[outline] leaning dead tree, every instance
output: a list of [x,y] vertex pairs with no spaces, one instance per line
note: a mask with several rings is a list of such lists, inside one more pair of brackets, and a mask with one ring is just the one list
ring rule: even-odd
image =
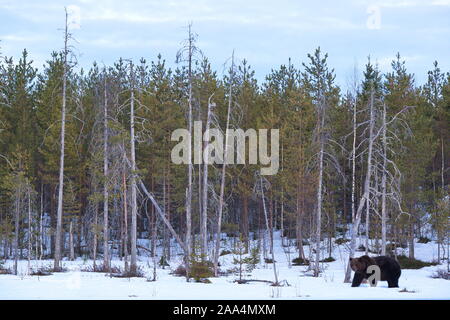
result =
[[[140,177],[138,176],[134,179],[136,179],[136,183],[144,194],[151,202],[159,216],[179,245],[185,254],[188,252],[188,248],[185,242],[181,238],[175,230],[165,214],[164,209],[160,205],[153,194],[147,188]],[[126,156],[124,152],[124,161],[128,167],[131,167],[131,162]],[[135,168],[137,171],[138,169],[136,166]]]

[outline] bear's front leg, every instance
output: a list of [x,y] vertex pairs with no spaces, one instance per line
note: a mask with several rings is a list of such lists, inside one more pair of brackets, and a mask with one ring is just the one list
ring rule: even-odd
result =
[[398,283],[398,279],[393,279],[395,280],[388,280],[388,288],[397,288],[399,287]]
[[352,283],[352,287],[359,287],[359,286],[362,282],[364,278],[364,274],[363,274],[359,272],[355,272]]

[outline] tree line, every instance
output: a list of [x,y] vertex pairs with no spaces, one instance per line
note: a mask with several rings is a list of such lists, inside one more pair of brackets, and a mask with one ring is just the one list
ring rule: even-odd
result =
[[[393,246],[408,246],[410,258],[414,257],[415,239],[427,236],[437,240],[440,260],[448,255],[449,219],[448,180],[450,105],[450,74],[441,71],[437,62],[433,64],[425,84],[418,85],[399,54],[392,62],[390,71],[383,74],[369,58],[361,75],[356,70],[350,85],[344,90],[336,83],[334,70],[328,66],[328,55],[318,48],[298,67],[291,61],[274,69],[259,84],[248,60],[237,61],[231,53],[225,74],[220,77],[197,46],[197,38],[189,25],[188,36],[176,56],[177,67],[170,69],[160,54],[155,61],[120,59],[111,66],[92,65],[88,70],[74,68],[71,47],[71,37],[66,25],[63,50],[52,54],[41,70],[35,69],[26,49],[18,60],[5,56],[0,63],[0,253],[3,258],[15,258],[15,273],[18,259],[54,259],[54,271],[60,270],[62,257],[73,259],[83,256],[104,260],[100,268],[110,270],[112,255],[120,256],[130,274],[136,272],[138,251],[145,250],[155,257],[157,248],[167,262],[176,253],[183,253],[187,274],[193,254],[210,263],[218,276],[218,260],[223,246],[221,234],[241,238],[247,253],[252,239],[258,241],[266,258],[273,253],[274,231],[281,231],[283,247],[293,243],[299,258],[308,261],[316,277],[320,272],[320,260],[331,253],[338,240],[345,244],[352,258],[360,244],[367,253],[389,254]],[[257,164],[175,164],[171,162],[172,131],[184,127],[193,135],[194,121],[201,121],[203,130],[214,127],[224,133],[230,128],[253,129],[278,128],[280,133],[280,168],[277,175],[261,175]],[[149,239],[148,246],[141,245],[139,239]],[[310,245],[309,256],[305,254],[304,245]],[[229,149],[225,140],[224,157]]]

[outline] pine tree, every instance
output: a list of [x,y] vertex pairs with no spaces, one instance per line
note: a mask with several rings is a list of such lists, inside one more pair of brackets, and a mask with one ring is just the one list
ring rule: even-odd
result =
[[[316,48],[314,55],[307,54],[310,61],[308,65],[304,64],[305,70],[302,76],[306,89],[314,105],[316,113],[317,121],[315,131],[316,129],[318,152],[318,170],[316,222],[315,241],[315,254],[314,275],[318,277],[320,272],[319,268],[321,245],[322,214],[323,204],[324,178],[323,180],[326,153],[325,149],[329,143],[330,132],[330,109],[336,106],[339,92],[339,88],[334,85],[335,74],[334,76],[334,70],[329,70],[327,64],[327,53],[322,57],[320,48]],[[330,160],[333,161],[332,157]]]

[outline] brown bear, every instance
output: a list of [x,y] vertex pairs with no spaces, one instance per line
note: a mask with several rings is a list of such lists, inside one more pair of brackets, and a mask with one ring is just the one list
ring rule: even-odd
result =
[[352,287],[358,287],[362,283],[364,279],[368,279],[371,275],[366,272],[368,267],[371,265],[377,265],[380,269],[381,277],[379,280],[388,282],[388,288],[394,288],[398,287],[398,280],[401,274],[401,269],[399,263],[394,259],[390,257],[385,256],[371,257],[365,255],[358,258],[350,258],[350,263],[351,269],[355,272],[352,283]]

